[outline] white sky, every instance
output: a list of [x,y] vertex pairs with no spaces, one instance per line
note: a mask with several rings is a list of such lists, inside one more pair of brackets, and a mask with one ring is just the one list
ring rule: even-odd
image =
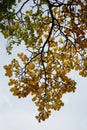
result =
[[19,99],[16,97],[12,96],[12,93],[10,93],[8,83],[8,78],[4,76],[4,71],[2,67],[4,64],[8,64],[12,58],[16,57],[16,53],[21,51],[24,50],[24,46],[23,45],[19,47],[14,47],[13,52],[14,53],[10,56],[8,56],[5,49],[6,43],[6,42],[2,36],[1,34],[0,36],[0,80],[1,78],[0,83],[0,130],[87,130],[87,78],[83,78],[79,76],[78,75],[77,73],[73,71],[70,75],[70,76],[78,82],[76,91],[73,95],[73,93],[67,94],[63,96],[63,100],[65,104],[65,105],[60,111],[52,112],[52,114],[49,119],[48,118],[45,122],[39,123],[38,123],[34,116],[37,114],[37,110],[34,104],[31,100],[30,96],[27,96],[29,97],[23,99]]

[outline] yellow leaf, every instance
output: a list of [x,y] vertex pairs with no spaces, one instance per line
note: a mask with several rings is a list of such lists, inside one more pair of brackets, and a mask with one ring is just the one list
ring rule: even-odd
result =
[[44,37],[47,38],[48,38],[48,34],[45,34]]
[[63,41],[61,37],[59,40],[59,42],[61,42],[62,44]]
[[35,67],[34,63],[30,62],[28,66],[30,70],[31,69],[34,69]]

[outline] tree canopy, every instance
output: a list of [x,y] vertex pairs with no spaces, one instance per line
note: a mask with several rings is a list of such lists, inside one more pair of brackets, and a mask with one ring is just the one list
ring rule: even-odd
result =
[[13,0],[13,1],[9,0],[7,4],[4,0],[0,2],[0,6],[4,5],[3,6],[3,11],[0,7],[0,30],[6,39],[7,38],[9,43],[6,49],[9,54],[13,53],[12,52],[12,48],[14,44],[19,45],[24,42],[28,52],[28,56],[22,52],[17,53],[22,62],[21,64],[17,59],[13,59],[9,65],[4,66],[5,71],[5,75],[9,77],[9,81],[8,86],[12,86],[10,90],[14,96],[18,96],[20,98],[25,97],[30,94],[32,95],[32,99],[35,103],[38,108],[39,113],[36,117],[40,123],[41,119],[43,121],[49,117],[52,109],[55,110],[59,110],[64,104],[62,100],[62,95],[71,92],[75,92],[76,86],[76,82],[66,75],[72,70],[77,70],[82,77],[87,77],[87,0],[25,0],[27,1],[21,0],[17,1]]

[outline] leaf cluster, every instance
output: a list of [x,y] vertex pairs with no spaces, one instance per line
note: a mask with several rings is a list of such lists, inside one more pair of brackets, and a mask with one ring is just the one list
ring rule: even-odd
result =
[[[79,0],[68,0],[60,1],[52,0],[54,1],[48,0],[34,0],[32,1],[26,0],[22,5],[19,10],[15,12],[15,17],[12,21],[9,27],[8,23],[8,29],[2,31],[5,38],[8,38],[9,43],[7,47],[7,53],[11,53],[13,45],[14,44],[20,45],[23,41],[24,42],[28,52],[28,55],[19,52],[18,57],[22,60],[22,64],[14,58],[9,65],[5,65],[4,68],[6,72],[5,75],[9,77],[9,81],[8,85],[12,86],[10,90],[15,96],[21,97],[25,97],[30,94],[32,95],[32,99],[35,103],[38,108],[39,113],[36,117],[39,121],[47,119],[50,115],[52,109],[56,110],[60,110],[60,109],[64,104],[62,101],[62,97],[64,93],[71,92],[75,92],[76,86],[76,82],[69,78],[67,75],[71,70],[77,70],[82,77],[87,77],[87,16],[86,18],[87,10],[87,4],[86,0],[83,1]],[[22,11],[25,6],[30,4],[32,3],[26,11]]]

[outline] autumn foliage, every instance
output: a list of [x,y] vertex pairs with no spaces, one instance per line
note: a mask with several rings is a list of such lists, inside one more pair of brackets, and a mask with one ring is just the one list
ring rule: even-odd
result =
[[[5,65],[4,68],[6,72],[5,75],[9,77],[9,81],[8,85],[11,86],[10,91],[16,96],[20,98],[25,97],[30,94],[32,95],[32,99],[35,103],[38,108],[39,113],[36,117],[39,121],[44,120],[50,116],[52,109],[56,110],[60,110],[60,109],[64,104],[62,101],[63,94],[71,92],[75,92],[76,86],[76,82],[68,77],[67,74],[72,70],[79,71],[80,76],[87,77],[87,1],[85,0],[59,0],[27,0],[21,5],[20,9],[14,11],[14,18],[10,16],[10,19],[4,19],[5,24],[3,24],[5,29],[1,30],[5,38],[8,38],[9,43],[7,47],[7,51],[10,55],[13,45],[15,44],[19,45],[24,42],[29,53],[28,55],[20,52],[18,56],[20,60],[21,58],[22,64],[17,60],[13,59],[9,65]],[[26,6],[28,10],[23,10]]]

